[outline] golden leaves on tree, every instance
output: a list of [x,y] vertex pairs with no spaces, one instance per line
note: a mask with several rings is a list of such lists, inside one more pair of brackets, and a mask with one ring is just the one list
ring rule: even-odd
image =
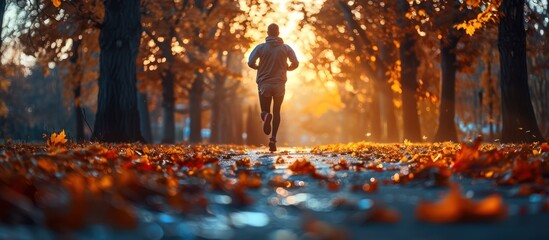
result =
[[481,1],[479,0],[466,0],[465,3],[470,6],[474,7],[478,7],[480,5]]
[[[472,36],[478,30],[484,27],[486,23],[493,22],[497,22],[499,15],[498,8],[501,3],[501,0],[497,0],[490,2],[486,5],[485,9],[478,14],[475,19],[473,19],[454,25],[454,28],[459,29],[463,29],[468,35]],[[480,0],[467,0],[466,2],[469,6],[474,7],[480,7]]]

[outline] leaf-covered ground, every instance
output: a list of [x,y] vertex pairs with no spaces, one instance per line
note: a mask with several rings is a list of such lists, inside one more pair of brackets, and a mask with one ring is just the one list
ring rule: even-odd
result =
[[151,239],[410,239],[549,239],[549,147],[546,143],[513,145],[469,143],[413,144],[408,143],[390,144],[359,143],[302,148],[287,148],[275,154],[267,153],[265,148],[248,148],[241,146],[106,144],[93,143],[81,144],[66,143],[64,133],[50,137],[45,145],[0,144],[0,238]]

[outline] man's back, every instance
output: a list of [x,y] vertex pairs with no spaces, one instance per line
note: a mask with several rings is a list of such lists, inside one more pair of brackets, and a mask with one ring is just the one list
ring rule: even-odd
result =
[[[287,80],[286,71],[296,69],[299,63],[292,48],[284,43],[281,38],[274,36],[268,36],[265,43],[260,44],[254,49],[250,55],[248,64],[250,67],[258,70],[256,81],[258,85],[269,84],[284,84]],[[291,64],[289,67],[287,62],[289,58]],[[259,59],[259,64],[255,65],[256,60]]]

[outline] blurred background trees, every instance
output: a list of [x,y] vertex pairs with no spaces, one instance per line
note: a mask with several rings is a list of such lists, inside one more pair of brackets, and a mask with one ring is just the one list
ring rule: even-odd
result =
[[[110,41],[99,35],[108,29],[104,14],[111,1],[89,0],[0,0],[1,37],[0,92],[0,138],[27,141],[41,140],[43,133],[65,129],[73,140],[80,141],[94,139],[113,141],[143,140],[155,143],[173,143],[180,142],[205,143],[265,144],[267,140],[256,127],[260,125],[255,75],[245,64],[250,48],[264,41],[267,25],[276,21],[281,27],[281,37],[295,49],[303,67],[289,74],[279,141],[281,145],[308,145],[324,143],[356,141],[394,142],[411,141],[463,141],[481,136],[488,141],[539,141],[549,136],[548,36],[549,14],[547,2],[539,0],[512,1],[502,0],[433,0],[409,1],[330,0],[320,1],[298,0],[270,1],[246,0],[233,1],[217,0],[140,0],[133,13],[140,27],[133,44],[135,55],[117,53],[117,49],[129,42],[129,35],[113,35]],[[519,63],[501,61],[511,49],[512,41],[523,41],[525,47]],[[110,72],[126,86],[125,97],[119,92],[101,95],[115,80],[105,77]],[[115,101],[107,96],[128,100],[116,110],[103,111],[101,107],[113,106]],[[524,14],[515,19],[505,18],[504,11],[518,11]],[[119,114],[130,109],[134,112],[119,123]],[[124,60],[130,65],[122,68],[112,62]],[[509,33],[512,24],[525,32]],[[524,40],[512,36],[523,34]]]

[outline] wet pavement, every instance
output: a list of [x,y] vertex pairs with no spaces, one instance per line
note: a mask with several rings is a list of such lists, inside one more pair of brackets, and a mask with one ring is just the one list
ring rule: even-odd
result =
[[[534,194],[524,197],[516,197],[516,187],[496,186],[492,181],[452,176],[451,181],[459,184],[463,195],[471,199],[482,199],[493,194],[501,195],[507,208],[506,217],[499,221],[435,224],[417,220],[416,211],[418,203],[423,200],[435,201],[448,191],[448,187],[438,187],[426,186],[424,182],[413,182],[405,184],[395,184],[383,183],[395,177],[395,173],[406,170],[406,163],[379,162],[385,170],[379,171],[368,169],[361,171],[342,170],[336,172],[332,167],[334,162],[345,159],[350,165],[360,160],[356,157],[343,154],[311,154],[310,149],[284,148],[274,155],[262,149],[248,149],[245,155],[234,155],[219,162],[227,178],[236,178],[234,163],[248,157],[253,163],[260,162],[247,169],[252,174],[259,174],[263,184],[257,189],[247,189],[246,193],[254,202],[248,205],[235,205],[235,197],[222,191],[207,191],[208,204],[205,213],[182,214],[154,211],[144,208],[137,209],[139,224],[135,230],[117,230],[101,225],[89,226],[81,231],[59,234],[42,228],[22,226],[0,226],[0,239],[54,239],[58,238],[95,239],[467,239],[549,239],[549,213],[540,211],[542,204],[549,199],[545,194]],[[306,159],[314,165],[318,173],[336,181],[329,181],[306,174],[295,174],[287,167],[301,159]],[[399,218],[395,221],[365,221],[364,216],[379,208],[394,211]],[[356,191],[356,184],[377,181],[380,188],[376,191]],[[278,176],[291,183],[292,187],[274,186],[268,183]]]

